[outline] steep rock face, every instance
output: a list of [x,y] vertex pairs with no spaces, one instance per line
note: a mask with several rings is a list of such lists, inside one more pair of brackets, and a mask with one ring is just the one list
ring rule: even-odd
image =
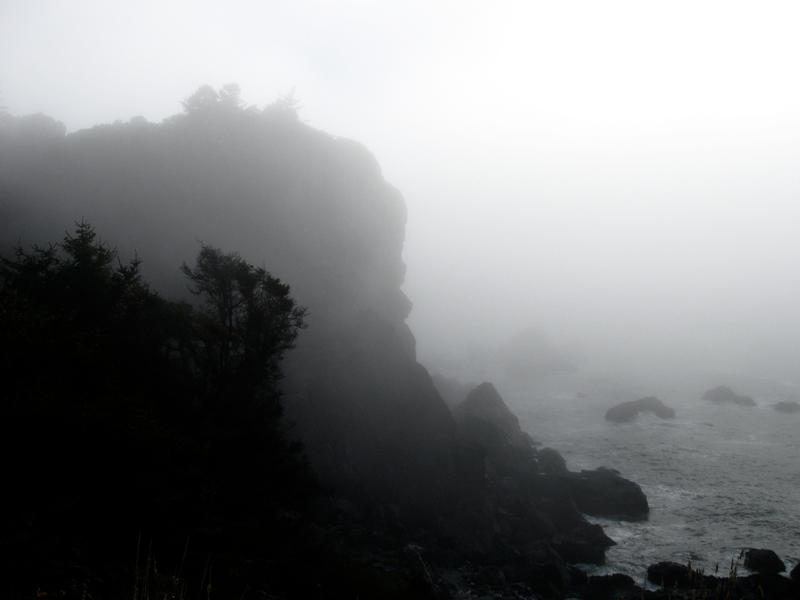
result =
[[[401,258],[406,213],[400,194],[385,182],[375,161],[360,145],[315,131],[284,111],[257,111],[216,107],[180,115],[158,126],[138,120],[125,124],[100,127],[68,136],[48,120],[0,126],[0,238],[6,249],[18,241],[46,243],[60,237],[73,220],[84,218],[126,255],[136,250],[143,261],[143,274],[166,294],[187,295],[177,270],[181,261],[192,262],[201,242],[234,251],[289,283],[295,300],[309,308],[308,328],[283,364],[285,412],[323,484],[350,503],[367,531],[378,522],[406,525],[412,519],[436,523],[428,530],[453,539],[458,561],[467,556],[503,565],[510,571],[565,566],[546,558],[555,552],[561,561],[601,562],[612,540],[585,519],[567,479],[573,477],[556,451],[538,451],[491,384],[480,385],[452,415],[425,369],[415,361],[413,336],[404,322],[411,307],[400,288],[405,271]],[[389,533],[392,545],[403,536]],[[31,135],[30,128],[42,128],[41,135]]]
[[291,285],[293,298],[309,309],[308,327],[284,363],[286,420],[293,422],[323,483],[371,499],[409,504],[438,501],[452,474],[453,420],[425,370],[416,363],[413,337],[405,323],[411,304],[400,289],[406,271],[401,257],[406,215],[403,199],[383,178],[376,160],[359,144],[314,130],[286,109],[245,110],[220,103],[193,109],[155,126],[140,119],[64,135],[63,126],[48,118],[0,119],[0,250],[6,251],[19,241],[26,245],[60,239],[75,220],[86,219],[125,256],[135,253],[142,259],[142,275],[167,296],[188,296],[178,268],[182,262],[192,263],[201,242],[239,253],[248,261],[261,266]]
[[361,310],[373,310],[397,326],[406,318],[411,306],[400,290],[405,270],[401,257],[406,215],[402,196],[383,179],[376,161],[361,145],[314,130],[287,114],[222,109],[178,115],[159,125],[133,121],[125,125],[100,126],[65,136],[54,126],[46,129],[38,120],[31,124],[0,127],[0,210],[3,242],[48,242],[61,237],[74,221],[84,217],[126,254],[136,252],[143,262],[143,274],[160,288],[178,295],[186,290],[176,273],[181,261],[191,262],[201,242],[237,251],[249,261],[263,266],[290,284],[296,297],[311,308],[317,322],[337,321]]

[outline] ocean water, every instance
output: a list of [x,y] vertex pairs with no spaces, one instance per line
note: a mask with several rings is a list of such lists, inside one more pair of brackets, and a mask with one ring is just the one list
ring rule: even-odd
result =
[[[674,387],[619,383],[608,379],[572,376],[534,386],[507,384],[500,390],[523,426],[539,444],[560,450],[571,471],[605,466],[618,470],[622,476],[637,482],[647,495],[651,510],[648,521],[630,522],[593,518],[617,544],[607,552],[607,565],[593,569],[594,573],[622,572],[642,581],[648,565],[665,559],[685,563],[725,575],[743,547],[771,548],[786,562],[787,571],[800,561],[800,414],[783,414],[771,408],[775,401],[800,398],[800,390],[787,383],[752,380],[730,385],[737,391],[755,397],[758,407],[715,405],[702,399],[703,384],[697,383]],[[613,424],[604,419],[605,411],[615,404],[653,394],[676,410],[676,419],[662,420],[652,414],[641,414],[633,423]],[[726,382],[709,379],[705,389]]]

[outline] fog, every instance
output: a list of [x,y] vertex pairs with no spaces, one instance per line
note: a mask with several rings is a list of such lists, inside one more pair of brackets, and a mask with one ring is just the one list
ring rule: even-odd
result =
[[414,304],[410,320],[421,361],[438,366],[503,345],[527,328],[536,328],[579,365],[603,370],[699,369],[793,379],[800,356],[797,263],[800,253],[797,162],[800,157],[800,84],[793,73],[800,46],[795,29],[800,10],[790,3],[675,2],[658,6],[634,2],[493,3],[431,2],[141,2],[135,4],[5,0],[0,7],[0,105],[11,114],[45,113],[63,121],[69,131],[139,115],[156,122],[180,110],[180,101],[202,84],[240,83],[244,100],[260,107],[292,91],[301,104],[300,118],[314,127],[363,143],[377,157],[386,178],[403,193],[408,207],[405,291]]

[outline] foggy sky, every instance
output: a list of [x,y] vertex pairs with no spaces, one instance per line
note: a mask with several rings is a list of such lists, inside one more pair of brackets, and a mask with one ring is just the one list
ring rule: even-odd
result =
[[43,112],[63,121],[70,131],[141,114],[154,123],[181,110],[180,102],[202,84],[240,83],[244,100],[261,107],[294,88],[303,121],[330,133],[359,140],[377,156],[386,178],[404,194],[409,210],[405,255],[408,268],[405,290],[415,305],[410,321],[422,360],[502,342],[526,326],[536,326],[592,363],[676,363],[793,378],[800,358],[799,238],[800,80],[796,77],[798,8],[792,3],[682,2],[321,2],[138,2],[3,0],[0,4],[0,105],[13,114]]

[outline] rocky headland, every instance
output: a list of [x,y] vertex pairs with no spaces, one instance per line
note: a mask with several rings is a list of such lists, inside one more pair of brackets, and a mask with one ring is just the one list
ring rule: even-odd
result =
[[[308,325],[281,366],[284,425],[302,445],[321,493],[304,508],[271,507],[276,515],[264,537],[247,538],[247,528],[231,529],[227,521],[148,532],[152,539],[181,540],[158,565],[163,573],[185,570],[203,582],[213,562],[216,589],[240,598],[566,598],[666,598],[666,592],[645,591],[625,576],[588,577],[582,564],[601,564],[614,541],[585,514],[636,521],[648,518],[649,505],[640,487],[609,467],[573,473],[556,449],[539,448],[490,382],[468,390],[453,381],[445,392],[416,359],[415,340],[405,321],[412,307],[401,288],[405,272],[402,256],[406,214],[402,195],[384,180],[376,159],[360,144],[315,130],[299,120],[291,105],[280,102],[265,108],[245,107],[208,87],[186,101],[183,113],[156,125],[141,118],[66,135],[62,125],[46,117],[0,119],[0,250],[6,252],[18,242],[48,244],[78,219],[85,218],[126,254],[137,251],[144,277],[165,295],[188,296],[174,276],[177,266],[195,255],[199,241],[235,251],[289,283],[294,298],[309,310]],[[16,573],[26,594],[46,582],[77,576],[66,565],[81,565],[83,592],[101,598],[104,584],[140,580],[129,564],[136,541],[150,525],[108,507],[103,528],[125,539],[122,552],[87,553],[93,541],[79,534],[64,540],[59,528],[80,500],[80,490],[67,489],[48,513],[13,520],[0,538],[3,557],[19,561],[19,547],[48,548],[50,559],[64,571],[23,564]],[[187,502],[203,491],[168,487],[186,479],[177,466],[156,501]],[[212,540],[200,554],[186,538]],[[713,392],[711,401],[728,401],[731,393]],[[131,472],[130,481],[147,480],[148,473]],[[665,411],[645,401],[637,410]],[[680,585],[669,597],[689,597]],[[768,593],[782,584],[760,583]]]

